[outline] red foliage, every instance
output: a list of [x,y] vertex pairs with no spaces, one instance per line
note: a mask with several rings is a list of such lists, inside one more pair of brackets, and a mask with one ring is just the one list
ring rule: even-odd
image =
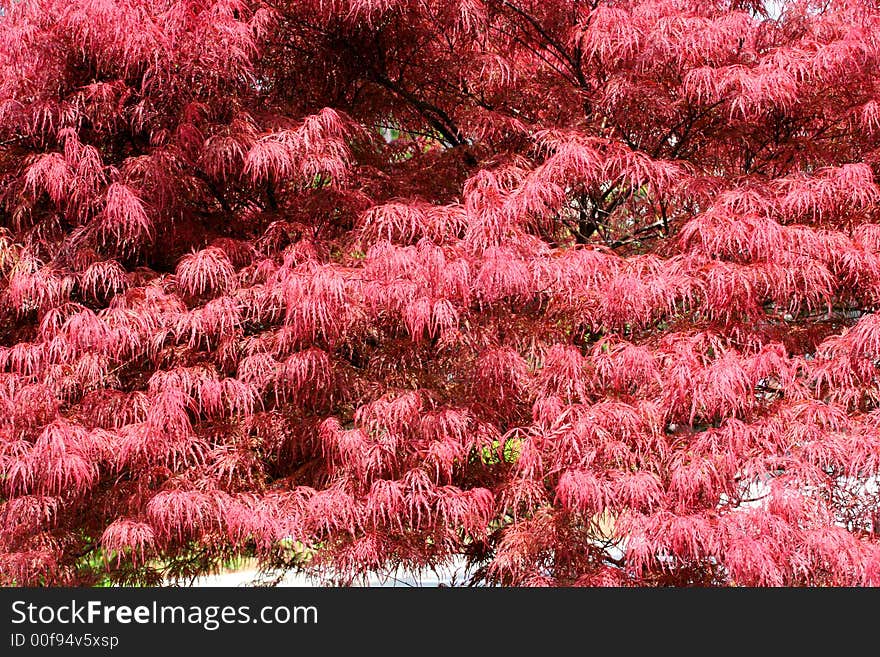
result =
[[880,585],[880,77],[880,10],[869,0],[742,2],[508,0],[0,0],[0,584],[154,583],[204,573],[234,554],[254,555],[265,569],[304,568],[340,583],[386,567],[427,567],[463,555],[476,582],[507,585]]

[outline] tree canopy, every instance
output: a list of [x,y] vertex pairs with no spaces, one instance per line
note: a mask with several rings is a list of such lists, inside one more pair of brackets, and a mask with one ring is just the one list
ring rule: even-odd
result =
[[395,566],[422,568],[464,557],[476,583],[511,585],[880,585],[880,105],[880,10],[873,1],[479,0],[0,0],[0,583],[23,584],[157,583],[208,572],[234,555],[254,555],[265,570],[302,568],[341,584]]

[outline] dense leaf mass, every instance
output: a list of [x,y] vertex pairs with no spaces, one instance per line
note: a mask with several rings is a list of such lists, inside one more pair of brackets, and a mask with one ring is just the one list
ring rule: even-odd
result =
[[880,10],[870,0],[718,0],[2,0],[0,15],[0,581],[5,584],[153,583],[206,573],[235,554],[254,555],[266,570],[301,568],[342,583],[396,566],[427,567],[464,556],[476,582],[511,585],[879,585],[880,577]]

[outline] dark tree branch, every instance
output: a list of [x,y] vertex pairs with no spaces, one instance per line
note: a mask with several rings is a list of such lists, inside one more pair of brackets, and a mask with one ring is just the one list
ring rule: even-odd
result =
[[404,100],[419,112],[429,123],[433,127],[441,134],[449,147],[459,146],[465,143],[465,139],[448,114],[440,108],[418,97],[383,75],[379,75],[374,78],[376,83],[387,89],[400,98]]

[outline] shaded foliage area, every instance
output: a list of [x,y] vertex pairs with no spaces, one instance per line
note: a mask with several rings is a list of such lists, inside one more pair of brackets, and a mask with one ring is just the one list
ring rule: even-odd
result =
[[0,580],[7,584],[152,583],[204,573],[237,553],[255,555],[265,569],[306,568],[341,583],[395,565],[418,568],[464,554],[478,582],[509,585],[873,585],[879,584],[880,352],[880,187],[880,11],[869,1],[782,2],[781,14],[769,15],[761,2],[466,0],[23,0],[2,2],[0,22]]

